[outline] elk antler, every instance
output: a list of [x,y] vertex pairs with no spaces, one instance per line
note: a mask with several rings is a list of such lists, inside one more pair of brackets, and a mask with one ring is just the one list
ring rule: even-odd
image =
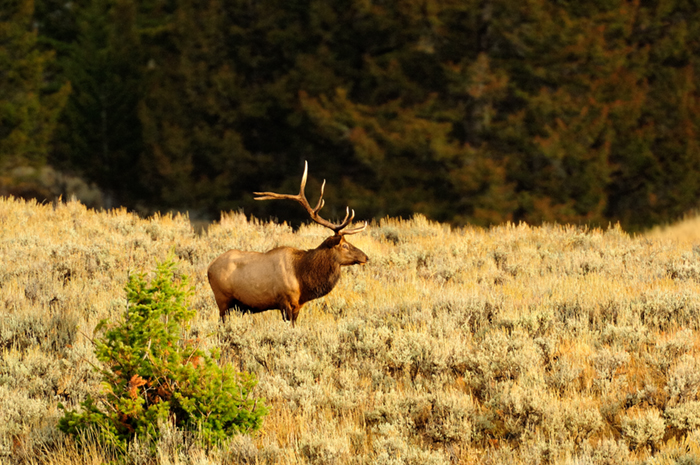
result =
[[367,228],[367,221],[361,226],[342,231],[345,228],[352,222],[355,212],[346,206],[346,215],[343,221],[339,224],[332,223],[322,218],[318,213],[323,207],[325,203],[323,196],[326,181],[324,179],[321,189],[321,194],[315,208],[312,208],[307,200],[304,192],[307,179],[308,164],[305,160],[305,167],[301,182],[300,193],[295,195],[289,194],[279,194],[271,192],[253,192],[256,195],[255,200],[286,199],[294,200],[300,203],[307,211],[310,215],[312,220],[321,225],[334,231],[336,235],[346,235],[358,233]]

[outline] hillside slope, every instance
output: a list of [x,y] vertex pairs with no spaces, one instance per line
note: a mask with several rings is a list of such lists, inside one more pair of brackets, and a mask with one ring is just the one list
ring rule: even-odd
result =
[[700,214],[691,215],[678,222],[668,225],[655,227],[646,233],[646,236],[655,239],[666,239],[698,245],[700,245]]
[[[255,315],[234,315],[222,325],[206,277],[206,267],[217,255],[231,248],[264,251],[281,244],[312,249],[329,234],[315,224],[294,232],[287,226],[248,220],[240,214],[226,215],[198,236],[185,216],[166,216],[142,219],[125,211],[95,212],[76,202],[47,205],[2,198],[0,206],[0,460],[5,463],[101,463],[109,458],[99,444],[83,452],[55,430],[59,402],[71,406],[100,390],[89,338],[100,319],[117,317],[125,306],[124,286],[129,272],[151,269],[172,251],[196,288],[191,304],[199,311],[192,330],[209,347],[221,347],[224,360],[259,376],[258,392],[272,407],[262,432],[253,437],[239,437],[218,450],[199,450],[174,430],[159,443],[155,463],[376,463],[397,464],[488,463],[492,464],[571,463],[614,464],[641,463],[693,463],[700,460],[700,260],[691,244],[629,236],[618,228],[592,230],[563,226],[505,225],[490,229],[454,229],[417,217],[409,221],[385,220],[349,240],[371,257],[367,266],[346,268],[334,292],[303,307],[295,329],[283,322],[277,310]],[[135,446],[130,462],[143,463],[149,452]]]

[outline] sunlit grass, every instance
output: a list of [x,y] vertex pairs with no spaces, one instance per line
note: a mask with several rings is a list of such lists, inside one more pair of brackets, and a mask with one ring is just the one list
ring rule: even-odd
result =
[[700,211],[688,216],[682,220],[672,224],[654,227],[649,231],[645,235],[651,238],[671,240],[689,243],[700,244]]
[[330,295],[303,306],[295,329],[283,321],[277,310],[255,315],[233,315],[222,325],[206,277],[207,264],[229,248],[263,251],[281,245],[312,249],[329,234],[321,226],[304,226],[298,231],[229,213],[198,235],[184,215],[161,215],[144,220],[123,210],[96,213],[75,202],[47,205],[0,198],[0,461],[8,463],[101,463],[111,460],[110,452],[92,441],[85,450],[55,430],[60,402],[72,407],[87,396],[100,393],[90,339],[98,321],[121,314],[126,303],[123,290],[129,272],[148,270],[174,252],[181,272],[190,276],[195,291],[191,304],[199,311],[191,330],[204,338],[208,347],[221,347],[223,360],[258,376],[257,392],[272,407],[261,432],[251,438],[238,436],[215,450],[202,450],[189,433],[167,430],[153,455],[145,445],[134,445],[128,463],[186,464],[223,463],[411,463],[574,464],[697,463],[700,421],[700,258],[695,250],[700,242],[687,233],[681,242],[656,233],[632,237],[616,227],[604,230],[548,225],[541,227],[508,224],[497,227],[453,229],[422,218],[380,221],[349,240],[370,256],[368,265],[346,268],[338,286]]

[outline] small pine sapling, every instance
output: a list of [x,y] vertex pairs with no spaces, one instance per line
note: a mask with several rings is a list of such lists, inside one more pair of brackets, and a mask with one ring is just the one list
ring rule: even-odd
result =
[[172,259],[158,265],[150,284],[143,273],[130,275],[126,286],[127,307],[122,320],[110,325],[105,319],[96,327],[95,350],[97,359],[103,364],[98,368],[103,380],[103,391],[99,399],[88,398],[81,403],[82,412],[65,410],[58,429],[78,437],[87,429],[94,429],[104,442],[124,452],[130,440],[136,437],[143,439],[158,439],[159,423],[170,422],[183,429],[196,432],[208,446],[235,434],[259,430],[267,410],[262,400],[252,398],[251,392],[257,382],[253,375],[235,372],[231,365],[218,365],[219,352],[215,350],[208,353],[201,349],[199,340],[183,339],[182,335],[196,312],[186,305],[191,292],[185,275],[176,279]]

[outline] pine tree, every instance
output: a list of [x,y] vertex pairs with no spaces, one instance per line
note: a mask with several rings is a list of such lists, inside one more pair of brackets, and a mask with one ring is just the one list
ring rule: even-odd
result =
[[610,217],[620,219],[626,226],[636,229],[661,222],[671,221],[692,210],[697,209],[700,192],[700,180],[697,175],[700,170],[700,148],[697,143],[700,132],[700,97],[697,82],[700,65],[698,44],[700,44],[700,13],[690,4],[673,0],[658,0],[641,4],[635,13],[636,21],[631,40],[646,59],[642,71],[648,90],[642,100],[637,124],[624,134],[625,144],[615,150],[613,159],[614,173],[609,188],[611,202],[608,211]]
[[258,111],[253,105],[247,108],[246,87],[236,69],[236,62],[230,58],[235,46],[227,33],[233,26],[231,19],[240,17],[227,11],[227,2],[212,1],[182,0],[179,4],[158,43],[154,45],[146,78],[146,93],[140,107],[140,117],[144,127],[144,141],[149,155],[143,159],[144,176],[155,189],[158,202],[163,206],[216,211],[227,208],[235,208],[234,200],[244,191],[254,190],[251,184],[254,165],[249,151],[244,146],[241,133],[241,113]]
[[61,109],[70,90],[68,85],[64,84],[56,91],[52,92],[45,89],[46,72],[53,58],[53,53],[41,51],[37,44],[37,34],[32,25],[32,17],[34,10],[33,0],[3,0],[0,4],[0,170],[20,166],[40,166],[45,162],[58,113]]
[[136,4],[129,0],[93,0],[78,9],[76,14],[77,36],[74,41],[63,45],[67,51],[62,60],[64,76],[71,81],[73,91],[61,116],[52,158],[56,164],[77,171],[90,180],[97,183],[107,194],[109,200],[133,206],[142,189],[139,182],[139,159],[142,153],[142,129],[137,112],[141,94],[144,61],[136,25]]
[[500,103],[504,116],[495,122],[488,144],[506,159],[507,180],[514,184],[518,203],[513,218],[530,222],[550,221],[603,223],[608,202],[607,186],[611,177],[610,162],[612,151],[619,141],[617,137],[636,123],[645,91],[645,83],[639,68],[643,61],[628,41],[633,28],[634,12],[626,2],[559,4],[538,0],[531,0],[514,8],[511,2],[503,2],[494,12],[494,32],[491,39],[495,44],[489,57],[508,78],[509,93]]
[[191,292],[185,275],[175,279],[177,272],[174,262],[169,260],[158,265],[150,282],[146,280],[145,273],[130,275],[126,286],[127,304],[123,315],[114,322],[103,319],[96,328],[95,354],[101,365],[96,368],[102,378],[103,390],[97,399],[89,397],[81,403],[82,411],[76,412],[59,405],[65,414],[58,424],[59,429],[77,437],[79,444],[88,430],[107,446],[122,454],[127,453],[129,443],[136,439],[153,445],[159,437],[163,426],[167,423],[196,434],[196,438],[209,447],[220,444],[234,434],[251,432],[260,428],[267,411],[262,399],[252,397],[252,391],[257,382],[254,375],[236,372],[230,364],[218,364],[219,352],[201,350],[201,341],[183,338],[196,311],[187,305]]
[[479,53],[479,40],[470,33],[483,15],[479,2],[455,3],[442,1],[418,2],[411,0],[378,8],[374,5],[357,3],[349,10],[339,3],[335,4],[336,22],[327,22],[319,35],[324,41],[319,48],[319,55],[326,51],[337,83],[334,87],[302,91],[301,103],[317,134],[334,145],[350,149],[351,160],[372,176],[357,180],[371,187],[369,193],[356,190],[368,210],[376,216],[391,215],[407,216],[420,212],[437,219],[461,223],[471,220],[484,223],[507,220],[513,207],[501,159],[483,145],[483,135],[487,134],[495,103],[506,81],[503,76],[491,72],[485,55]]

